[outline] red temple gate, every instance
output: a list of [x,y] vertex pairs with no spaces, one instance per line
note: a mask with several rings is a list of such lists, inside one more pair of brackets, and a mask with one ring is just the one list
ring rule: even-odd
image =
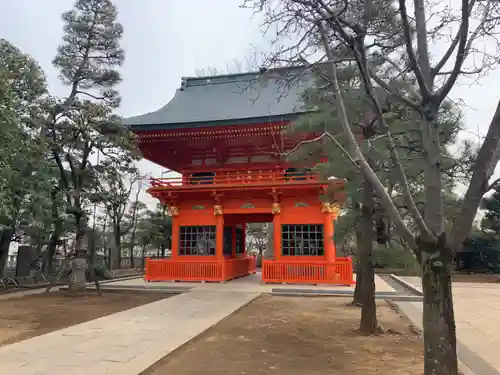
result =
[[[289,97],[283,102],[278,101],[278,80],[295,71],[281,69],[268,72],[264,78],[254,73],[185,79],[171,102],[157,112],[127,119],[126,122],[137,135],[140,148],[146,158],[179,173],[178,177],[152,179],[148,192],[165,204],[172,219],[172,258],[147,260],[145,279],[151,281],[225,281],[255,273],[256,267],[255,258],[245,253],[246,223],[269,222],[273,224],[272,257],[265,257],[262,264],[262,280],[267,283],[300,283],[349,285],[353,283],[352,259],[337,257],[333,240],[334,222],[340,211],[340,203],[344,200],[343,181],[338,179],[323,179],[309,169],[290,165],[280,157],[303,140],[313,138],[315,134],[303,134],[299,137],[287,137],[284,131],[289,122],[306,113],[300,109],[300,94],[311,82],[304,82],[288,92]],[[250,97],[252,93],[240,88],[246,85],[258,90],[257,100]],[[327,202],[321,199],[328,189],[330,198]]]

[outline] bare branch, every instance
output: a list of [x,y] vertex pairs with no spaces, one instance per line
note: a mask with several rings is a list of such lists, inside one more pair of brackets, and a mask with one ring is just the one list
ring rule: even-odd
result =
[[[331,64],[332,70],[332,82],[333,88],[340,114],[340,122],[348,141],[352,154],[351,160],[355,161],[355,165],[362,170],[363,173],[370,182],[377,194],[382,200],[393,218],[394,222],[401,234],[410,244],[415,245],[415,238],[406,225],[400,215],[391,198],[388,194],[385,188],[377,176],[364,157],[357,143],[353,133],[350,127],[346,109],[342,98],[337,76],[335,64]],[[318,27],[320,32],[323,45],[329,59],[333,58],[323,25],[319,24]]]
[[[455,50],[458,44],[461,39],[462,34],[460,29],[459,29],[452,42],[449,46],[447,50],[440,60],[433,69],[432,67],[431,70],[431,78],[434,79],[434,77],[438,75],[441,69],[443,68],[450,58]],[[475,3],[475,0],[471,0],[470,4],[469,5],[469,15]],[[469,41],[472,39],[474,38],[470,38]]]
[[[413,48],[410,23],[408,17],[406,6],[406,0],[399,0],[400,14],[402,19],[403,25],[403,30],[405,39],[406,49],[408,56],[411,68],[418,82],[421,92],[422,97],[425,98],[429,97],[431,93],[430,90],[433,88],[429,88],[420,68],[418,64],[415,52]],[[417,4],[414,5],[417,7]]]
[[[462,68],[464,62],[467,56],[467,43],[469,28],[469,18],[470,14],[469,9],[469,4],[468,0],[462,0],[462,17],[461,24],[459,30],[459,39],[457,53],[455,62],[454,67],[452,72],[438,93],[438,101],[440,102],[445,99],[451,90],[455,83],[459,75]],[[469,41],[471,44],[475,37]]]

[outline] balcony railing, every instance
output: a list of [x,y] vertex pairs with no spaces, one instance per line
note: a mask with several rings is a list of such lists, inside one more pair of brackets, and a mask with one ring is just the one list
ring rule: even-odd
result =
[[307,171],[267,171],[250,171],[228,172],[220,172],[209,175],[208,173],[202,174],[194,174],[175,177],[159,178],[151,178],[151,187],[156,188],[193,187],[202,185],[255,185],[299,183],[315,182],[319,180],[319,176],[315,173]]

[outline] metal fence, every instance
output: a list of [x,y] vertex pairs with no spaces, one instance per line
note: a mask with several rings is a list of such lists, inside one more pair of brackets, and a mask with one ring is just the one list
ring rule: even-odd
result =
[[136,257],[132,258],[128,257],[126,258],[121,258],[120,261],[120,269],[125,269],[140,268],[144,267],[144,258],[140,257]]
[[[17,265],[17,254],[12,254],[14,255],[8,255],[6,263],[4,269],[9,271],[13,271],[15,272]],[[55,270],[59,269],[62,264],[63,260],[59,258],[55,258],[52,263],[52,267],[54,271]]]

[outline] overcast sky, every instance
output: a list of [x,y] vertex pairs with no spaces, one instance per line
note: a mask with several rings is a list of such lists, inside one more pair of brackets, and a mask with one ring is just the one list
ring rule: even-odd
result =
[[[122,46],[126,53],[126,60],[122,69],[123,83],[120,90],[123,99],[119,114],[126,117],[156,110],[169,101],[180,84],[181,77],[194,75],[196,69],[212,66],[222,69],[236,59],[242,59],[252,54],[254,50],[265,51],[266,42],[261,35],[258,18],[251,19],[251,12],[239,8],[240,0],[149,0],[145,1],[129,0],[115,0],[119,13],[119,19],[125,30]],[[56,95],[65,96],[69,90],[59,83],[56,72],[51,63],[61,39],[62,30],[61,13],[72,8],[73,0],[5,0],[0,2],[0,14],[4,15],[0,24],[0,37],[6,39],[23,51],[37,59],[47,76],[51,92]],[[484,134],[493,114],[499,95],[500,72],[496,71],[474,86],[464,82],[453,90],[452,97],[464,100],[468,107],[464,108],[468,129],[475,134],[478,130]],[[161,173],[161,168],[146,162],[141,162],[142,173],[152,173],[158,177]],[[434,46],[433,50],[437,53],[441,52],[443,46]]]

